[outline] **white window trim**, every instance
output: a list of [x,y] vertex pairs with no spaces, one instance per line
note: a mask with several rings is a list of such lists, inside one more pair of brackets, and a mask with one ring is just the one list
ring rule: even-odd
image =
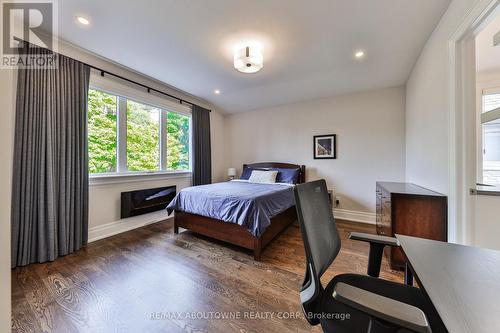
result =
[[[167,112],[165,109],[161,109],[160,114],[160,127],[159,125],[160,134],[159,136],[160,140],[159,146],[160,152],[160,170],[166,170],[167,162],[167,135],[162,135],[162,133],[166,133],[167,129]],[[191,170],[191,168],[189,165],[189,170]]]
[[96,186],[112,184],[128,183],[150,181],[164,180],[168,179],[191,178],[193,173],[190,171],[160,171],[158,172],[140,172],[118,173],[94,174],[89,177],[89,186]]
[[[116,173],[124,173],[128,172],[127,163],[126,164],[127,155],[126,151],[127,129],[127,100],[121,97],[122,96],[117,96],[118,99],[117,104],[118,105],[117,110],[117,164],[117,168]],[[90,175],[96,175],[95,173]]]
[[484,83],[482,84],[484,88],[482,90],[482,95],[487,95],[500,94],[500,87],[496,85],[498,84],[497,83],[491,84]]
[[[158,179],[173,178],[179,178],[179,174],[183,176],[182,178],[190,177],[192,173],[192,126],[191,107],[184,104],[176,103],[154,94],[141,91],[136,88],[108,76],[104,77],[91,71],[89,88],[105,92],[117,97],[117,161],[116,172],[110,173],[89,173],[89,185],[128,182],[132,181],[136,178],[140,181],[150,179],[154,176],[162,176]],[[127,100],[145,104],[160,109],[160,136],[160,159],[159,170],[155,171],[128,171],[126,160],[127,120]],[[167,160],[167,139],[166,130],[167,112],[172,112],[184,115],[189,117],[189,170],[166,170]],[[103,179],[111,179],[111,182],[103,181]]]

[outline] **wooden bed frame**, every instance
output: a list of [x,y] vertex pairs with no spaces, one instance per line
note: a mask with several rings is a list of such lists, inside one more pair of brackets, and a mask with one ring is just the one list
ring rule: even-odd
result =
[[[295,207],[294,206],[279,214],[271,219],[271,224],[260,237],[256,237],[243,227],[237,224],[224,222],[219,220],[199,215],[187,213],[175,210],[174,225],[174,233],[179,234],[179,227],[190,230],[196,233],[242,247],[253,251],[255,260],[260,261],[262,250],[278,235],[297,219]],[[305,183],[305,166],[285,163],[267,162],[269,163],[262,163],[246,164],[242,167],[261,168],[277,168],[300,169],[299,179],[299,183]]]

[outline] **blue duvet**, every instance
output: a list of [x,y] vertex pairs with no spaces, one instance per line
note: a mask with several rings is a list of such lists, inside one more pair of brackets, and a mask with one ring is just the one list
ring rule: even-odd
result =
[[269,184],[253,183],[241,181],[232,181],[185,188],[180,191],[171,203],[166,207],[169,214],[175,210],[204,216],[232,223],[235,223],[245,228],[255,236],[260,237],[265,230],[270,224],[270,219],[294,205],[293,185],[285,184]]

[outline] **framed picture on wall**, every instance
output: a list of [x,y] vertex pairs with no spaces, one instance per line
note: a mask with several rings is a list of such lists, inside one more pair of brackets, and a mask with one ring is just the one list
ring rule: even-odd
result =
[[330,134],[328,135],[322,135],[314,136],[313,141],[314,147],[314,159],[336,159],[336,134]]

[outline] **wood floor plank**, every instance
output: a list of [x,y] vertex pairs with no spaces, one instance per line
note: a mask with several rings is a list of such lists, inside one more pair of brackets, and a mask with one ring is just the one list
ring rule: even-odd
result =
[[36,315],[30,307],[28,301],[25,297],[17,297],[12,299],[12,312],[16,314],[16,316],[12,318],[12,332],[22,332],[26,333],[37,332],[41,332],[45,331],[40,327],[40,323],[37,319]]
[[[320,332],[319,327],[310,327],[301,314],[299,294],[305,267],[305,255],[298,225],[292,225],[265,249],[260,262],[254,261],[251,252],[189,232],[173,233],[173,222],[168,220],[92,243],[82,250],[50,263],[32,265],[12,270],[13,309],[12,318],[12,332],[19,332],[241,332]],[[321,280],[326,284],[334,275],[342,273],[366,273],[369,245],[346,239],[349,231],[374,232],[375,226],[336,221],[343,244],[338,258]],[[387,279],[402,282],[402,272],[391,271],[384,258],[381,276]]]

